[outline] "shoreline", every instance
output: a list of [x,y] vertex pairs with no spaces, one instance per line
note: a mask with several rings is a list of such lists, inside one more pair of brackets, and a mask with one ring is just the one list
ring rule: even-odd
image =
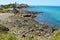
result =
[[[47,25],[47,24],[42,24],[37,22],[37,21],[34,20],[35,17],[37,16],[35,14],[38,14],[36,12],[32,12],[30,11],[30,12],[29,11],[25,11],[24,10],[22,11],[20,10],[20,13],[18,14],[19,13],[15,14],[15,16],[12,17],[10,17],[8,21],[9,23],[13,22],[15,25],[19,25],[19,26],[15,26],[16,29],[17,27],[20,28],[22,31],[20,32],[20,31],[18,31],[19,33],[14,32],[15,30],[13,29],[12,30],[14,30],[13,32],[14,32],[14,34],[16,34],[16,35],[21,35],[22,36],[24,35],[24,36],[31,36],[32,35],[32,36],[45,36],[45,37],[48,37],[51,36],[54,31],[58,30],[58,28],[55,27],[52,27],[53,26]],[[21,25],[19,25],[19,21]],[[21,15],[21,13],[24,13]],[[10,22],[9,20],[11,20]],[[30,14],[27,14],[30,13]],[[18,24],[15,24],[18,23]],[[22,27],[22,30],[21,27]],[[18,18],[16,19],[16,18]],[[21,26],[19,27],[19,26]],[[23,30],[23,29],[25,29]],[[30,32],[32,32],[30,33]],[[32,34],[33,33],[33,35]],[[13,22],[14,21],[14,22]],[[38,32],[37,31],[38,31]]]
[[6,22],[4,19],[5,23],[2,21],[3,23],[0,24],[5,26],[4,27],[8,28],[10,32],[14,33],[15,35],[19,36],[19,35],[23,37],[26,36],[24,37],[33,36],[41,36],[48,37],[52,36],[53,32],[57,30],[58,30],[58,28],[50,26],[50,25],[38,23],[38,22],[33,19],[37,17],[35,16],[40,13],[44,13],[42,12],[36,12],[23,10],[17,10],[17,13],[12,13],[15,15],[11,16],[10,15],[7,19],[6,17]]

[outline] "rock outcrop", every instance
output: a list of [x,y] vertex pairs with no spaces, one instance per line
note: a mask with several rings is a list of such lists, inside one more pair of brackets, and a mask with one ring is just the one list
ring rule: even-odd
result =
[[10,30],[6,27],[0,24],[0,32],[3,32],[1,31],[6,32]]
[[[33,19],[36,17],[37,12],[35,12],[23,11],[25,12],[21,11],[23,12],[13,15],[15,16],[10,16],[10,17],[6,19],[8,20],[4,23],[2,23],[5,27],[9,29],[9,31],[10,31],[19,36],[24,36],[22,37],[31,36],[43,36],[47,37],[51,36],[54,31],[59,29],[56,28],[51,26],[50,26],[46,24],[43,24],[39,23]],[[21,16],[21,14],[22,14],[22,15]]]

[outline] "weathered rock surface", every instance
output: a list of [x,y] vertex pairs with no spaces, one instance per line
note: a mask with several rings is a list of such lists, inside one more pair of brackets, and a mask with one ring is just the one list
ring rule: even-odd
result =
[[[54,31],[59,29],[56,28],[51,26],[50,26],[46,24],[41,24],[34,20],[35,17],[31,17],[30,15],[35,16],[35,13],[34,15],[33,13],[29,15],[30,14],[27,14],[26,12],[22,14],[22,17],[21,14],[16,14],[12,16],[9,16],[6,20],[6,22],[0,23],[1,24],[5,26],[5,27],[9,29],[9,31],[10,31],[19,36],[19,35],[24,37],[27,36],[47,36],[45,37],[51,36]],[[28,15],[28,16],[27,17],[27,15]],[[32,15],[32,14],[33,14],[33,15]]]

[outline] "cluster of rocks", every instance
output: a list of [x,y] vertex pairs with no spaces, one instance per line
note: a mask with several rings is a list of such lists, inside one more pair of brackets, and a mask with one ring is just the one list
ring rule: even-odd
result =
[[[31,36],[43,36],[47,37],[52,35],[52,34],[55,30],[59,30],[57,28],[50,26],[46,24],[41,24],[34,20],[35,16],[36,18],[37,11],[36,13],[34,12],[25,11],[18,14],[15,14],[15,15],[8,18],[6,23],[2,24],[10,30],[8,31],[10,31],[19,36],[24,36],[22,37]],[[22,14],[22,15],[21,16],[21,14]],[[32,18],[32,16],[33,16],[33,17]]]
[[9,31],[9,29],[1,24],[0,25],[0,32],[1,32],[4,31],[2,32]]

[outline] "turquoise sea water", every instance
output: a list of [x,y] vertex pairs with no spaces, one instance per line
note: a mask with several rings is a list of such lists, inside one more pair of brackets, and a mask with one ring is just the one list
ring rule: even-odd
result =
[[32,11],[41,12],[45,12],[41,14],[39,14],[37,15],[36,20],[37,21],[43,23],[44,23],[55,26],[60,27],[60,6],[32,6],[29,8],[27,8],[27,10]]

